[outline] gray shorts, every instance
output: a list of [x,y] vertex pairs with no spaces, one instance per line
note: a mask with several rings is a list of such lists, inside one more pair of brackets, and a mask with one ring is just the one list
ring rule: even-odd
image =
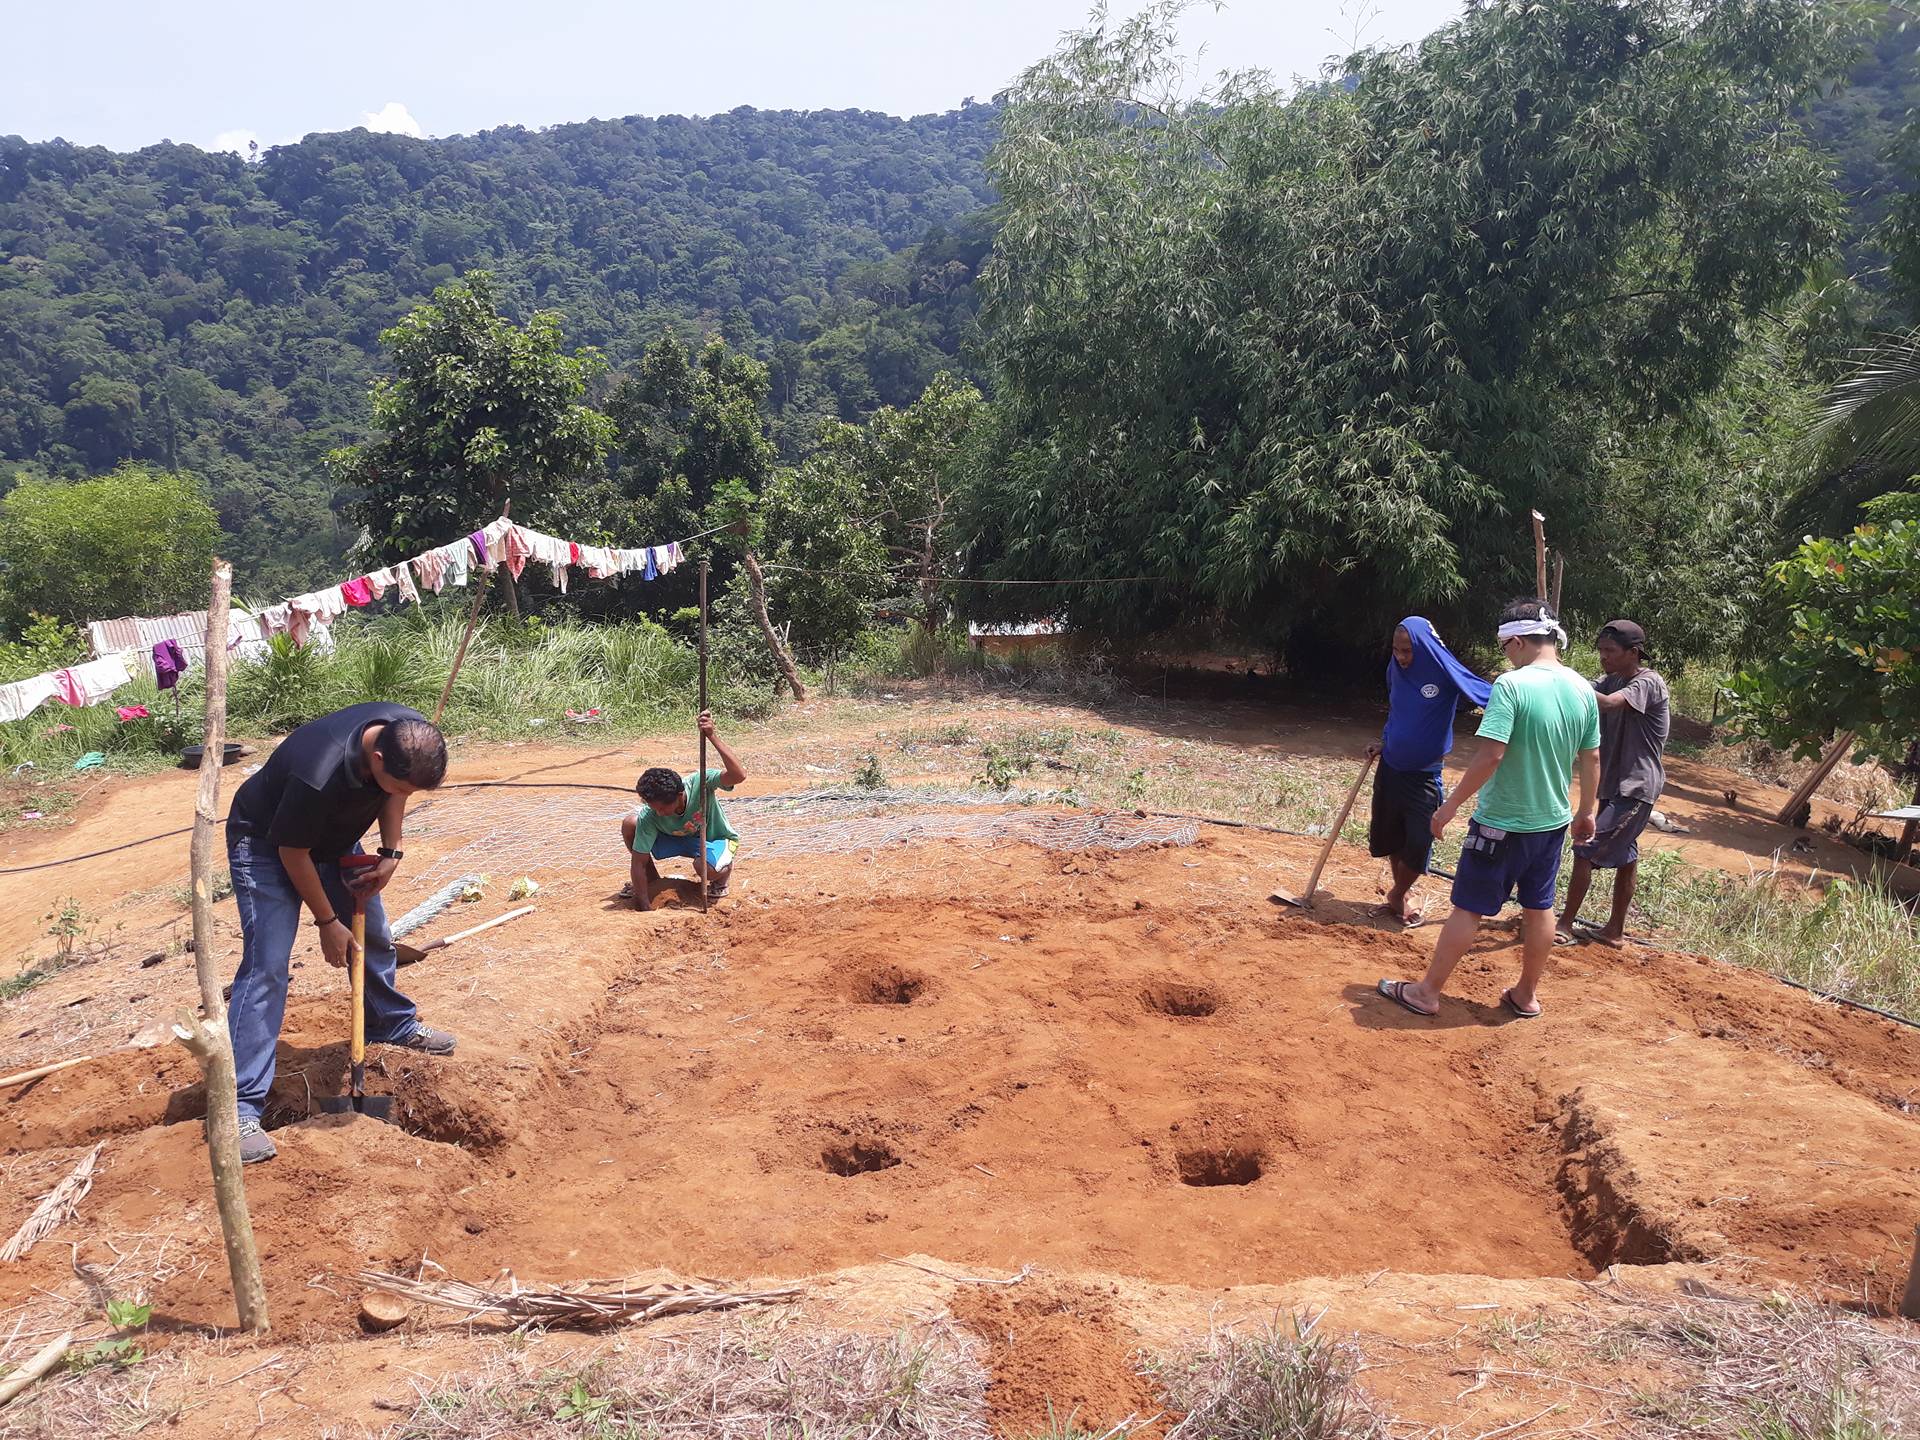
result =
[[1637,863],[1639,856],[1637,841],[1649,822],[1654,807],[1652,802],[1620,798],[1603,801],[1597,814],[1595,835],[1590,843],[1573,846],[1575,856],[1600,869],[1620,868]]

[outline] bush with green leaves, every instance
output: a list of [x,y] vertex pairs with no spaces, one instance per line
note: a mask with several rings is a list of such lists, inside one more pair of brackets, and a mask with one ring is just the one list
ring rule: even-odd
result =
[[1810,538],[1771,571],[1769,657],[1735,678],[1732,687],[1741,733],[1806,757],[1816,753],[1835,730],[1854,731],[1860,750],[1897,765],[1920,738],[1920,519],[1897,519],[1862,525],[1843,538]]
[[77,481],[24,480],[0,499],[0,554],[6,562],[0,573],[0,623],[23,628],[37,613],[75,626],[86,621],[205,608],[219,522],[198,481],[191,476],[128,463],[108,475]]

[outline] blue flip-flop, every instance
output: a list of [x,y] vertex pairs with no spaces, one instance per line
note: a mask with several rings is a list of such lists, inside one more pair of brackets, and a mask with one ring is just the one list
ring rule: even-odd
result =
[[1412,982],[1382,978],[1376,988],[1377,993],[1395,1003],[1410,1013],[1423,1018],[1436,1018],[1438,1011],[1431,1012],[1420,1009],[1404,998],[1404,990]]
[[1539,1018],[1543,1013],[1543,1008],[1530,1011],[1521,1009],[1513,999],[1510,989],[1503,992],[1500,998],[1501,1006],[1517,1019],[1530,1020]]

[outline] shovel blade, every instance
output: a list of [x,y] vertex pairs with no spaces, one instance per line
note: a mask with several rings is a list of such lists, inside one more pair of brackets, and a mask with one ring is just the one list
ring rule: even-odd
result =
[[364,1097],[338,1096],[320,1098],[318,1111],[323,1114],[351,1114],[362,1115],[392,1124],[398,1124],[393,1115],[393,1096],[368,1096]]
[[1312,909],[1312,902],[1311,897],[1301,897],[1282,890],[1276,890],[1270,894],[1269,898],[1271,902],[1296,908]]

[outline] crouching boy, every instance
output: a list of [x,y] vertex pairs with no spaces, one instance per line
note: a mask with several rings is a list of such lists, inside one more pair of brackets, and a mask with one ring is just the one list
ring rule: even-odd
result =
[[712,745],[723,766],[684,776],[671,769],[657,766],[642,773],[635,788],[643,804],[622,823],[622,837],[631,857],[631,882],[627,891],[637,909],[649,910],[661,889],[672,888],[686,901],[698,902],[698,880],[663,879],[655,862],[667,859],[691,859],[698,863],[702,810],[706,813],[708,896],[714,899],[726,895],[738,841],[713,791],[732,789],[747,777],[736,756],[716,734],[711,713],[700,714],[699,731]]

